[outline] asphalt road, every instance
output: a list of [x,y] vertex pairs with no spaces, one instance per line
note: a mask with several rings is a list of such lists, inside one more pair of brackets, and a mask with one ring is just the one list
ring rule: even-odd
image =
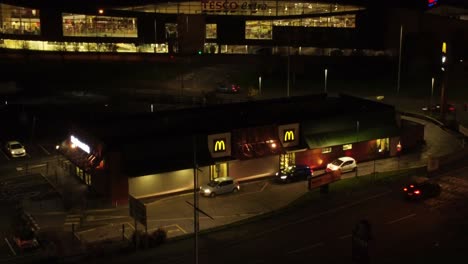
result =
[[[390,186],[376,188],[358,197],[351,196],[337,200],[332,198],[320,200],[320,204],[313,204],[268,219],[205,235],[199,236],[199,263],[303,263],[307,262],[334,263],[351,263],[351,232],[354,225],[361,219],[366,218],[371,222],[375,239],[370,242],[370,254],[372,263],[437,263],[462,257],[468,248],[465,223],[468,216],[466,205],[468,190],[468,176],[467,167],[445,174],[439,180],[443,190],[439,197],[417,202],[405,202],[401,196],[401,182]],[[112,259],[112,263],[146,263],[155,262],[165,264],[188,263],[193,262],[193,241],[188,239],[167,244],[159,248],[132,255]],[[91,263],[99,263],[104,260],[100,259]]]

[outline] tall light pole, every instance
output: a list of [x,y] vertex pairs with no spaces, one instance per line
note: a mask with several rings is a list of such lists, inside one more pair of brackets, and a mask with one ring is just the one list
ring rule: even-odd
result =
[[290,95],[290,46],[288,43],[287,52],[287,97],[291,96]]
[[194,264],[198,264],[198,241],[199,223],[198,202],[198,168],[196,152],[197,148],[196,141],[196,136],[193,136],[193,159],[194,165],[193,172],[194,180],[193,178],[194,184],[193,188],[194,218]]
[[324,71],[324,81],[325,79],[324,84],[324,92],[327,93],[327,74],[328,70],[326,68]]
[[262,90],[262,78],[260,75],[258,79],[259,87],[259,94],[260,96],[262,92],[261,88]]
[[403,29],[403,25],[400,25],[400,32],[399,49],[399,55],[398,68],[398,72],[397,89],[397,97],[399,94],[400,89],[401,71],[401,63],[402,45]]
[[434,81],[435,81],[434,77],[432,77],[431,92],[430,103],[430,107],[434,106],[433,105],[433,101],[434,85]]

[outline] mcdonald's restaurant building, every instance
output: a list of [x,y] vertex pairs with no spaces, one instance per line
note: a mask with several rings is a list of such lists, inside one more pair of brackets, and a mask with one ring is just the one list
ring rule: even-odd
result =
[[194,168],[197,168],[199,184],[203,184],[217,177],[230,176],[240,181],[273,176],[278,170],[294,164],[305,164],[315,169],[324,168],[328,162],[342,156],[353,156],[358,162],[397,155],[397,144],[401,144],[406,151],[424,142],[424,126],[400,118],[393,106],[349,96],[329,97],[325,95],[305,96],[186,109],[155,113],[147,113],[129,117],[102,116],[93,121],[77,121],[71,132],[62,142],[59,150],[69,161],[69,177],[77,177],[92,191],[114,205],[128,202],[128,194],[138,198],[175,194],[193,190]]

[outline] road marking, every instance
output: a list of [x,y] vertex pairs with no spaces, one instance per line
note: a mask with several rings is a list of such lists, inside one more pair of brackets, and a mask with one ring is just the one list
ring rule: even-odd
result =
[[292,254],[299,253],[299,252],[314,248],[324,245],[324,243],[322,242],[321,242],[308,246],[302,248],[287,252],[287,254]]
[[[252,213],[248,213],[229,215],[220,215],[214,216],[212,217],[216,219],[223,218],[242,217],[247,216],[252,216],[258,215],[263,213],[265,212],[250,212]],[[193,220],[193,217],[182,217],[180,218],[176,218],[158,219],[154,219],[146,220],[149,222],[157,222],[168,221],[187,220]],[[199,216],[200,219],[209,219],[209,217],[203,216]]]
[[180,225],[176,224],[175,224],[183,233],[187,234],[187,230],[186,232]]
[[325,211],[309,217],[303,218],[299,220],[278,226],[269,230],[264,230],[266,231],[256,233],[255,237],[259,237],[262,236],[266,234],[275,232],[287,227],[292,226],[312,220],[328,214],[334,213],[339,211],[345,209],[355,206],[361,203],[390,194],[392,192],[391,190],[382,193],[365,198],[362,199],[355,202],[354,202]]
[[39,144],[39,147],[48,155],[50,155],[50,151],[49,153],[43,146]]
[[7,156],[9,155],[7,155],[2,151],[0,151],[5,157],[8,161],[9,160],[11,159]]
[[263,192],[266,187],[267,187],[269,183],[267,182],[266,181],[264,185],[261,189],[260,192]]
[[413,214],[408,215],[397,219],[392,221],[390,221],[384,224],[391,224],[407,219],[415,216],[417,215],[413,213]]
[[5,237],[4,239],[10,249],[12,253],[16,256],[16,253],[9,242],[7,238]]
[[347,234],[347,235],[340,236],[339,239],[344,239],[348,238],[352,236],[351,234]]

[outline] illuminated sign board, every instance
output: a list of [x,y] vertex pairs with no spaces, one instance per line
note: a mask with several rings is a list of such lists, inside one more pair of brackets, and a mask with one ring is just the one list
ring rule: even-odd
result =
[[86,144],[82,142],[77,138],[72,135],[70,139],[71,139],[71,143],[84,151],[89,154],[90,152],[90,147]]
[[202,0],[201,3],[202,10],[205,12],[246,12],[255,13],[259,11],[264,11],[268,9],[267,4],[259,2],[259,3],[247,1],[216,1]]
[[278,126],[278,138],[279,138],[281,142],[283,147],[291,147],[299,145],[299,123],[295,123],[291,124],[283,125]]
[[208,148],[210,152],[212,158],[216,158],[225,157],[231,156],[231,133],[222,133],[218,134],[208,135]]
[[295,140],[295,130],[293,129],[285,129],[284,131],[284,135],[283,142],[291,142]]
[[213,152],[217,153],[220,152],[225,152],[226,150],[226,139],[224,138],[220,138],[222,139],[215,139],[213,143],[214,147]]
[[430,0],[426,1],[428,2],[428,7],[432,7],[438,4],[438,0]]

